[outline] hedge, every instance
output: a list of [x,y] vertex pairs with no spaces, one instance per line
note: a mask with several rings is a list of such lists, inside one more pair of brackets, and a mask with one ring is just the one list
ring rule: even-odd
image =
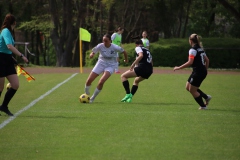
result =
[[[224,68],[228,69],[233,68],[240,68],[240,39],[228,38],[206,38],[202,39],[203,45],[206,53],[210,60],[210,68]],[[163,66],[166,67],[173,67],[185,63],[188,59],[188,52],[191,47],[190,46],[187,38],[185,39],[161,39],[157,42],[150,44],[150,51],[153,57],[153,62],[155,67]],[[129,63],[132,63],[135,59],[135,43],[130,43],[128,44],[124,44],[123,47],[128,54],[129,59]],[[98,56],[96,56],[92,59],[89,59],[89,55],[91,51],[88,51],[86,58],[86,66],[92,66],[96,63]],[[120,55],[120,65],[122,66],[127,65],[123,61],[124,57]]]

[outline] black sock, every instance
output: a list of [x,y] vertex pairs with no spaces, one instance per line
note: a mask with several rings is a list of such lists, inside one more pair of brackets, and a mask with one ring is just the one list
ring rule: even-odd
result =
[[194,98],[197,103],[198,103],[200,107],[206,107],[204,103],[201,95],[199,95],[199,97]]
[[126,92],[126,94],[130,94],[129,81],[127,80],[123,82],[122,83]]
[[3,106],[7,107],[10,101],[16,92],[18,90],[12,89],[14,88],[9,88],[5,95],[2,105]]
[[202,98],[203,97],[205,99],[209,98],[208,97],[206,94],[199,89],[196,91],[199,92]]
[[131,93],[133,96],[136,92],[138,88],[138,86],[137,85],[133,85],[131,89]]

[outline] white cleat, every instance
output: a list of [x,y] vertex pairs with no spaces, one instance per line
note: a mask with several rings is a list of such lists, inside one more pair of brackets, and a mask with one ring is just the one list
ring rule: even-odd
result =
[[208,105],[211,99],[212,99],[211,95],[206,95],[209,97],[204,101],[206,101],[205,105]]
[[199,107],[199,110],[207,110],[207,106],[205,107]]
[[94,99],[94,98],[91,97],[89,103],[93,103]]

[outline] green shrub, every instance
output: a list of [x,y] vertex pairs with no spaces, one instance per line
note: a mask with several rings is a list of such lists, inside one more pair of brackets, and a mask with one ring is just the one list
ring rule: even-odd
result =
[[[210,68],[239,68],[240,60],[240,39],[228,38],[206,38],[202,39],[203,45],[206,53],[210,60]],[[172,67],[180,65],[188,61],[188,52],[191,47],[190,46],[187,38],[183,39],[161,39],[157,42],[150,44],[150,50],[153,57],[153,63],[155,67],[161,66],[168,67]],[[127,51],[129,60],[129,64],[135,60],[135,43],[130,43],[125,45],[124,43],[123,48]],[[94,66],[97,60],[98,56],[97,54],[93,59],[89,59],[90,50],[89,52],[88,50],[86,58],[86,66]],[[120,66],[127,66],[123,61],[123,55],[120,55]]]

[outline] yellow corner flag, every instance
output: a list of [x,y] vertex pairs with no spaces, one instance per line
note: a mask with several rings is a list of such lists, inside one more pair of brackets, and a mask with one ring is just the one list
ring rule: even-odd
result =
[[80,36],[79,34],[80,40],[90,42],[91,40],[91,34],[85,29],[81,28],[80,27],[79,32]]
[[79,40],[80,46],[79,44],[80,56],[80,73],[84,72],[83,71],[82,66],[83,61],[82,63],[83,60],[82,59],[82,41],[85,41],[90,42],[91,40],[91,35],[86,29],[80,28],[79,29]]
[[21,67],[22,66],[17,65],[17,75],[19,76],[21,74],[25,76],[27,81],[29,82],[33,80],[34,80],[36,79],[32,76]]

